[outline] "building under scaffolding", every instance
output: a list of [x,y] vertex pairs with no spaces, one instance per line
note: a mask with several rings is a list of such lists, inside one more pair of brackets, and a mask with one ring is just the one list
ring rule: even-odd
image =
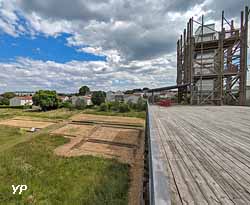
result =
[[[245,105],[246,101],[247,62],[248,23],[249,13],[250,12],[247,6],[244,11],[241,12],[240,24],[240,28],[236,28],[233,20],[229,22],[225,17],[224,12],[222,12],[221,26],[220,31],[216,31],[215,24],[205,24],[203,15],[200,23],[192,18],[188,21],[187,26],[177,43],[177,85],[181,87],[178,88],[178,99],[179,103],[183,101],[192,104],[213,104],[217,105],[228,104],[232,104]],[[197,30],[194,33],[194,26],[198,26]],[[179,85],[189,85],[185,87]]]

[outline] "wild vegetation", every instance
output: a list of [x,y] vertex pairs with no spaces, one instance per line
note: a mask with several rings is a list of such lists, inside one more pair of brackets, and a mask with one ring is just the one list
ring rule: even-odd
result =
[[[56,156],[53,151],[57,147],[69,141],[63,137],[49,134],[49,128],[46,128],[36,133],[27,133],[23,129],[0,125],[0,204],[75,204],[98,205],[109,204],[114,205],[119,204],[124,205],[128,203],[129,175],[129,166],[121,163],[115,160],[106,159],[97,157],[85,156],[68,158]],[[71,111],[67,109],[60,109],[44,112],[27,112],[23,110],[13,109],[0,109],[0,120],[18,116],[26,116],[47,119],[66,119],[70,117],[74,114],[83,112],[78,110]],[[25,184],[28,186],[28,190],[19,195],[12,195],[12,185]]]
[[79,110],[71,110],[64,108],[49,111],[45,112],[37,111],[30,111],[19,109],[6,108],[4,109],[0,109],[0,120],[1,118],[4,119],[9,118],[17,116],[24,116],[40,118],[49,119],[61,120],[70,118],[72,115],[82,112]]
[[[99,205],[108,204],[112,205],[121,204],[127,204],[127,197],[129,184],[128,165],[122,164],[116,161],[86,156],[71,158],[67,158],[59,157],[53,154],[55,147],[67,142],[67,139],[57,136],[50,136],[47,134],[42,134],[31,140],[19,144],[3,152],[0,152],[0,202],[3,204],[87,204]],[[27,184],[28,190],[19,195],[12,195],[12,184]]]

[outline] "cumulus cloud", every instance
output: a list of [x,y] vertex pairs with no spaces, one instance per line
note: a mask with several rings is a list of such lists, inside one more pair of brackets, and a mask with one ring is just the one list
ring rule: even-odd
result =
[[178,12],[185,13],[204,2],[202,0],[194,1],[185,1],[181,0],[173,1],[158,0],[152,1],[144,0],[140,1],[130,0],[107,0],[103,1],[97,0],[76,0],[73,5],[72,2],[65,0],[46,0],[42,1],[36,0],[16,0],[19,9],[30,23],[33,29],[39,32],[43,32],[48,35],[56,35],[61,32],[73,33],[73,35],[69,40],[69,44],[73,45],[84,46],[89,45],[96,48],[99,47],[105,52],[112,50],[117,50],[122,59],[129,61],[134,60],[139,60],[152,59],[173,51],[176,45],[175,40],[177,35],[185,24],[186,18],[172,20],[170,16],[171,12]]
[[[8,64],[2,63],[5,72],[0,74],[7,79],[3,83],[14,89],[17,83],[25,87],[36,81],[33,86],[72,91],[82,84],[88,84],[96,88],[124,89],[143,86],[154,87],[175,84],[176,57],[175,53],[176,41],[186,25],[187,20],[193,15],[198,20],[202,14],[207,14],[206,20],[211,21],[219,18],[222,9],[226,10],[226,15],[229,19],[240,15],[240,10],[244,8],[243,1],[230,0],[226,2],[222,0],[153,0],[77,0],[73,1],[63,0],[0,0],[0,30],[11,35],[16,36],[29,33],[32,37],[42,33],[49,36],[56,36],[63,32],[71,34],[67,41],[69,46],[77,46],[78,51],[107,56],[107,62],[84,62],[72,61],[65,64],[59,64],[55,62],[43,62],[25,58]],[[14,82],[9,76],[10,68],[14,70],[18,80]],[[18,21],[21,15],[25,20],[25,26]],[[38,77],[44,70],[42,79]]]
[[173,67],[171,58],[174,56],[170,56],[166,56],[162,59],[157,59],[150,61],[131,62],[130,64],[121,64],[118,69],[113,62],[106,61],[108,62],[93,61],[89,62],[73,61],[63,64],[50,61],[37,61],[26,58],[19,58],[16,62],[10,63],[0,63],[0,65],[2,72],[0,73],[1,83],[4,87],[0,86],[0,92],[3,92],[6,87],[10,90],[25,90],[54,89],[60,92],[76,92],[79,87],[84,84],[89,86],[93,89],[111,90],[126,89],[145,86],[150,87],[158,85],[165,85],[175,80],[176,71]]

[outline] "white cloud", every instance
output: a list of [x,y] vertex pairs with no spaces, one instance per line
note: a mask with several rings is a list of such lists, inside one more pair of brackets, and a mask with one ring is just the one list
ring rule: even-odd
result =
[[[37,61],[26,58],[19,58],[17,62],[9,63],[0,63],[2,71],[0,74],[2,84],[7,86],[2,89],[17,90],[21,90],[55,89],[61,92],[76,92],[81,85],[88,85],[93,89],[112,90],[133,88],[138,87],[144,87],[146,86],[151,87],[156,84],[163,86],[175,80],[175,69],[172,69],[171,63],[160,59],[153,61],[148,61],[132,62],[128,65],[121,64],[119,69],[116,68],[112,62],[86,62],[72,61],[65,64],[62,64],[50,61],[45,62],[43,61]],[[1,93],[4,90],[0,90]]]

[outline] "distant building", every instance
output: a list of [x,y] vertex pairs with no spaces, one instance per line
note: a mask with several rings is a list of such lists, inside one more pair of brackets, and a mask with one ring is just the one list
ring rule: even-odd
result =
[[140,98],[142,98],[142,95],[140,94],[128,94],[124,95],[124,102],[126,103],[130,103],[128,102],[133,103],[137,103]]
[[29,105],[33,105],[33,103],[32,96],[21,96],[23,97],[18,96],[18,97],[11,98],[10,101],[10,106],[20,106]]
[[160,98],[164,98],[171,99],[176,97],[178,93],[178,91],[176,90],[171,90],[167,91],[160,92],[160,95],[159,93]]
[[114,92],[110,91],[106,92],[106,102],[110,102],[115,101],[114,98]]
[[114,92],[110,91],[109,90],[106,94],[106,102],[114,102],[116,101],[120,102],[124,101],[124,93],[121,91]]
[[114,92],[110,91],[106,93],[106,102],[122,102],[129,103],[127,102],[137,103],[140,98],[142,98],[144,93],[143,92],[131,94],[125,94],[121,91]]
[[67,96],[58,96],[59,99],[63,102],[65,102],[69,100],[70,98]]
[[74,105],[75,106],[78,100],[83,100],[86,104],[86,105],[90,106],[88,105],[93,105],[92,101],[91,100],[91,96],[72,96],[70,99],[72,103],[72,105]]

